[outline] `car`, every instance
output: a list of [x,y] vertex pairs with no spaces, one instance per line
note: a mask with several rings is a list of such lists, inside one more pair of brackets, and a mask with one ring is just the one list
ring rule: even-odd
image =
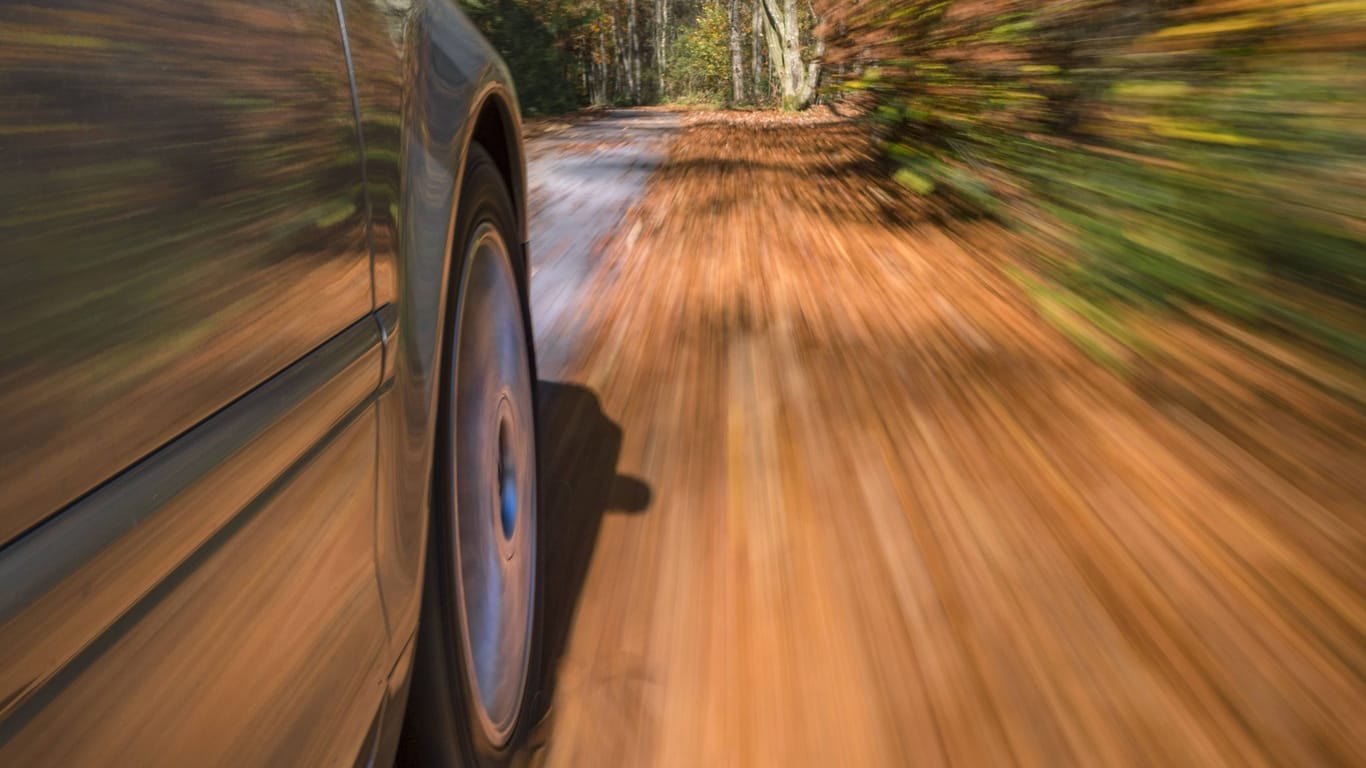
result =
[[451,0],[0,0],[0,464],[0,765],[265,765],[496,764],[506,761],[535,718],[539,610],[535,366],[528,293],[526,176],[517,97],[506,65]]

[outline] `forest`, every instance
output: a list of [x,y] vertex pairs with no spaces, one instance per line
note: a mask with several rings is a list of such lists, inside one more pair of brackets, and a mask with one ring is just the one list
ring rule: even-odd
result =
[[1143,347],[1129,320],[1136,314],[1209,312],[1276,335],[1355,367],[1365,364],[1366,238],[1366,2],[1358,0],[589,0],[467,0],[468,11],[505,56],[516,75],[527,114],[560,112],[588,105],[673,104],[798,110],[822,103],[867,125],[882,154],[882,169],[911,195],[932,198],[959,217],[990,218],[1006,224],[1027,243],[1020,281],[1045,310],[1094,350]]
[[806,108],[816,99],[821,75],[820,53],[823,49],[820,7],[807,0],[572,0],[465,0],[464,7],[509,63],[517,79],[524,110],[529,114],[561,112],[588,105],[635,105],[665,103],[723,105],[781,104],[792,109]]

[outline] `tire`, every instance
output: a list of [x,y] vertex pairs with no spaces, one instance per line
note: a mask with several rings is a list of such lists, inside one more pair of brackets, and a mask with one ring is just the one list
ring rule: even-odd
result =
[[512,198],[491,157],[479,144],[471,144],[457,213],[452,270],[460,270],[449,299],[434,464],[432,511],[415,669],[399,752],[399,764],[429,766],[500,766],[506,763],[531,725],[535,683],[539,680],[540,610],[533,361],[524,302],[512,249],[517,245]]

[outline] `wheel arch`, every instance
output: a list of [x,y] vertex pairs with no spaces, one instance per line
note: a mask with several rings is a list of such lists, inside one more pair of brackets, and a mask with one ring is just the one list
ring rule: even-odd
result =
[[[492,156],[500,172],[513,195],[518,208],[524,208],[525,188],[524,152],[520,135],[520,120],[516,110],[508,104],[508,95],[500,89],[490,89],[472,111],[476,116],[470,135],[470,140],[480,143]],[[525,211],[518,211],[520,234],[525,237]]]
[[471,113],[474,118],[463,155],[468,159],[468,143],[477,142],[491,155],[513,198],[518,240],[516,244],[520,280],[525,291],[527,267],[525,246],[528,239],[527,202],[527,177],[520,114],[510,87],[494,81],[475,98]]
[[[490,154],[513,198],[517,242],[513,246],[513,267],[520,291],[533,380],[538,376],[531,311],[527,167],[520,112],[511,83],[501,80],[492,80],[473,99],[470,114],[474,116],[462,153],[461,188],[464,184],[463,169],[468,160],[470,145],[477,142]],[[459,258],[453,249],[458,246],[451,240],[451,291],[457,291],[460,277]],[[458,203],[463,189],[456,188],[454,198]],[[457,215],[452,213],[452,226]]]

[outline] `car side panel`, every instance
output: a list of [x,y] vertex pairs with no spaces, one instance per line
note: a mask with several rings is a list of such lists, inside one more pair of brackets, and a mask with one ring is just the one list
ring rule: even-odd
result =
[[5,649],[0,666],[0,752],[18,714],[36,705],[47,685],[173,574],[202,547],[272,489],[328,435],[360,409],[371,411],[382,351],[375,320],[366,317],[282,373],[0,552],[0,647]]
[[0,398],[0,544],[11,541],[298,359],[371,310],[370,259],[366,243],[354,115],[334,0],[47,0],[41,3],[0,0]]
[[31,766],[135,765],[140,766],[329,766],[353,763],[386,695],[388,643],[372,564],[375,430],[374,407],[366,407],[338,425],[330,437],[233,518],[0,725],[0,764]]
[[0,765],[331,765],[353,761],[381,712],[393,660],[375,570],[376,419],[384,347],[373,304],[357,126],[334,0],[130,0],[113,4],[91,0],[0,1],[0,489]]

